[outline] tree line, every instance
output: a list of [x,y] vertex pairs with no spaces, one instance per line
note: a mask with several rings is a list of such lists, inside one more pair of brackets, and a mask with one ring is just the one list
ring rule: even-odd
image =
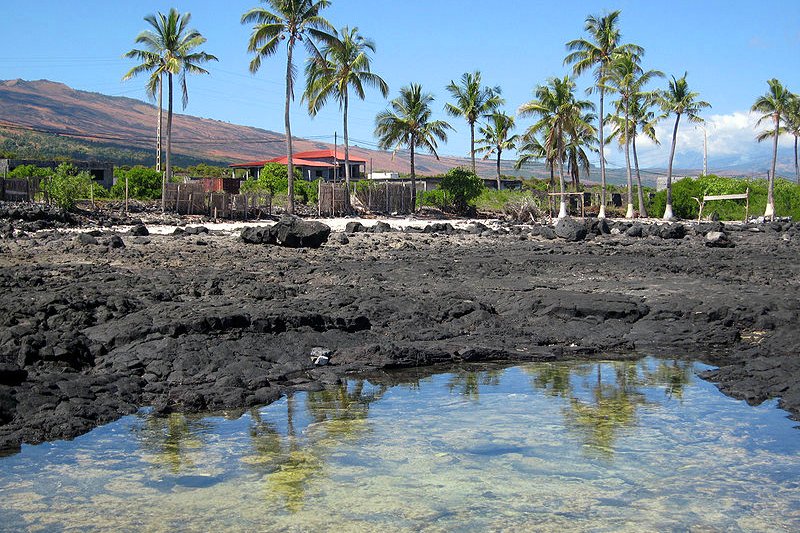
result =
[[[635,139],[642,134],[658,144],[654,129],[657,122],[674,117],[666,180],[666,200],[662,218],[673,219],[672,184],[674,158],[681,119],[702,124],[701,111],[712,106],[689,88],[686,72],[681,77],[671,76],[665,88],[652,88],[652,82],[666,76],[660,71],[643,67],[644,47],[622,41],[619,9],[601,16],[589,15],[584,22],[585,36],[567,42],[564,64],[572,68],[568,74],[550,79],[534,88],[533,99],[517,108],[516,117],[534,119],[534,123],[521,134],[514,134],[515,117],[504,112],[501,87],[484,85],[479,71],[465,73],[445,87],[451,99],[444,108],[448,115],[465,119],[470,131],[470,161],[474,173],[476,154],[496,158],[498,190],[500,186],[500,162],[503,151],[517,150],[517,168],[532,160],[544,161],[548,165],[553,183],[558,175],[560,201],[559,217],[567,216],[565,175],[577,191],[582,173],[589,173],[591,153],[599,156],[601,180],[599,218],[606,217],[607,192],[605,147],[616,141],[625,154],[627,185],[627,218],[634,217],[634,173],[640,217],[647,216]],[[371,56],[377,50],[374,41],[362,35],[356,27],[345,26],[337,30],[323,15],[331,0],[261,0],[262,4],[243,13],[240,23],[253,26],[246,48],[253,55],[248,69],[254,74],[260,70],[264,60],[285,51],[285,131],[287,158],[287,212],[294,213],[294,168],[290,108],[298,80],[297,47],[304,47],[307,57],[303,73],[305,85],[302,98],[312,116],[333,99],[338,103],[343,118],[346,183],[350,187],[348,116],[352,96],[364,100],[367,88],[376,89],[386,98],[390,87],[371,68]],[[171,136],[173,105],[173,78],[177,76],[184,108],[188,98],[186,74],[209,74],[202,65],[218,58],[199,49],[207,40],[196,30],[188,27],[192,15],[172,9],[166,14],[147,15],[144,20],[151,26],[134,39],[140,46],[124,55],[140,62],[124,75],[124,79],[147,73],[147,92],[159,101],[156,169],[161,170],[162,101],[166,79],[167,104],[165,162],[162,185],[172,177]],[[434,96],[415,82],[401,88],[387,109],[376,115],[375,133],[380,149],[408,149],[412,190],[416,193],[415,155],[420,149],[438,158],[438,146],[453,128],[447,121],[433,119]],[[751,110],[763,114],[759,123],[770,122],[772,127],[758,134],[757,140],[773,139],[773,154],[765,216],[774,217],[774,185],[778,136],[789,133],[795,137],[795,173],[800,184],[797,149],[800,132],[800,99],[775,79],[769,81],[769,91],[755,101]],[[589,92],[598,94],[598,103],[577,96],[575,78],[588,73],[594,79]],[[606,96],[615,97],[607,113]]]

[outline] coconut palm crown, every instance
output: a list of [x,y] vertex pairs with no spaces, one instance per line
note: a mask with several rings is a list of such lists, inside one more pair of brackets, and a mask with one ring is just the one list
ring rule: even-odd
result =
[[453,80],[445,87],[455,102],[445,104],[445,111],[452,117],[464,117],[468,122],[470,129],[470,151],[472,171],[476,173],[475,150],[475,124],[481,117],[489,115],[505,102],[500,96],[501,92],[500,87],[481,86],[482,79],[479,70],[472,73],[464,73],[458,83]]
[[294,88],[296,72],[294,60],[295,45],[299,42],[303,44],[311,57],[316,60],[323,60],[318,44],[333,42],[333,28],[328,21],[319,14],[321,10],[330,5],[330,0],[261,0],[266,7],[255,7],[244,13],[241,18],[241,24],[254,24],[248,43],[248,51],[254,54],[249,66],[251,73],[255,73],[260,69],[263,59],[277,54],[281,41],[286,41],[287,55],[285,81],[285,132],[287,149],[288,213],[294,214],[294,177],[293,154],[290,118],[290,105],[294,97]]
[[164,207],[164,196],[165,184],[171,177],[171,135],[173,111],[173,76],[178,76],[182,97],[182,105],[184,109],[188,102],[188,94],[186,74],[209,74],[200,64],[217,60],[216,56],[195,49],[207,41],[197,30],[188,28],[191,18],[190,12],[182,14],[173,7],[166,15],[160,12],[155,15],[148,15],[144,19],[152,28],[142,32],[136,37],[135,42],[143,45],[145,49],[134,49],[125,54],[126,57],[137,59],[142,62],[130,70],[122,79],[128,79],[139,74],[147,72],[151,73],[147,86],[148,93],[153,95],[164,74],[167,78],[168,88],[168,106],[166,136],[166,170],[162,183],[162,211]]
[[314,117],[330,98],[334,98],[338,102],[343,114],[345,169],[345,179],[348,191],[350,188],[350,172],[348,118],[350,88],[360,100],[365,100],[365,87],[377,88],[384,97],[388,96],[389,88],[385,81],[379,76],[371,71],[369,52],[375,53],[375,45],[373,41],[361,35],[356,28],[345,27],[338,31],[332,31],[333,38],[321,50],[321,60],[313,57],[308,62],[306,67],[307,87],[304,96],[308,103],[309,113]]
[[515,149],[519,136],[509,134],[515,127],[515,118],[502,112],[495,112],[488,117],[487,123],[479,128],[479,133],[483,136],[477,142],[481,144],[474,151],[485,154],[484,160],[496,154],[496,170],[497,190],[499,191],[501,187],[501,171],[500,169],[502,152]]
[[447,142],[447,130],[453,129],[447,122],[439,120],[431,120],[432,112],[430,105],[435,100],[432,94],[423,92],[421,85],[412,83],[408,86],[401,88],[399,96],[390,102],[390,108],[379,113],[376,117],[376,123],[375,134],[379,141],[379,148],[396,150],[403,148],[408,148],[410,153],[410,166],[412,186],[412,206],[416,205],[415,153],[419,148],[430,152],[438,159],[437,149],[438,142]]

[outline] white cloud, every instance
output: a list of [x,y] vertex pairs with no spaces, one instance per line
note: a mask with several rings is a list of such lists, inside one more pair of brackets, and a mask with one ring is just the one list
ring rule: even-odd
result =
[[[721,114],[708,116],[703,126],[707,133],[709,172],[743,166],[749,166],[755,169],[763,169],[768,167],[772,149],[772,143],[768,141],[759,143],[755,140],[758,132],[768,128],[770,124],[756,125],[759,117],[754,113],[738,111],[730,114]],[[687,121],[682,117],[679,126],[674,167],[702,168],[704,136],[703,129],[698,125]],[[663,168],[667,166],[674,122],[674,114],[656,125],[656,135],[661,144],[657,145],[643,136],[637,137],[637,147],[641,166]],[[787,165],[792,162],[793,150],[785,150],[793,146],[793,137],[786,135],[779,137],[779,164]]]

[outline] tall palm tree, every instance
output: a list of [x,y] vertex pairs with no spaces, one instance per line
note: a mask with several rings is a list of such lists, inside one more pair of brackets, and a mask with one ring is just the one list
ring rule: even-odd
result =
[[757,98],[750,111],[764,113],[757,123],[758,124],[771,120],[774,125],[774,129],[761,132],[757,137],[759,143],[771,137],[773,141],[773,155],[771,165],[771,171],[768,177],[768,193],[767,204],[764,216],[769,218],[774,217],[774,184],[777,158],[778,138],[785,131],[781,126],[781,121],[785,119],[786,114],[791,106],[794,95],[778,80],[774,78],[767,81],[769,88],[766,94]]
[[534,91],[535,99],[520,106],[517,114],[521,117],[533,116],[539,120],[529,128],[530,135],[534,136],[538,133],[544,133],[544,148],[548,158],[558,165],[560,184],[561,200],[558,218],[563,218],[567,216],[563,165],[566,155],[568,143],[576,138],[579,130],[590,125],[583,120],[587,112],[593,110],[593,103],[582,100],[577,100],[574,93],[576,84],[566,75],[564,78],[551,78],[546,85],[538,85]]
[[621,11],[617,10],[599,17],[591,15],[585,19],[585,30],[589,35],[589,39],[578,39],[569,41],[566,45],[569,52],[565,59],[563,64],[572,64],[574,75],[579,75],[588,70],[593,69],[595,81],[595,88],[599,93],[599,139],[601,182],[601,202],[599,218],[605,218],[606,192],[606,176],[604,150],[604,112],[605,78],[615,55],[624,52],[641,55],[643,49],[637,45],[620,43],[621,33],[618,27],[618,23]]
[[785,113],[784,118],[786,126],[786,131],[794,136],[794,163],[796,180],[797,184],[800,184],[800,167],[798,157],[798,139],[800,136],[800,95],[796,94],[793,94],[788,107]]
[[675,122],[673,130],[672,141],[668,165],[667,184],[667,199],[665,211],[663,217],[665,221],[673,218],[672,201],[672,174],[674,157],[676,146],[678,129],[681,116],[685,115],[689,121],[697,123],[705,122],[698,114],[702,109],[712,107],[708,102],[697,100],[699,93],[690,91],[686,80],[687,72],[682,78],[676,79],[673,75],[666,91],[661,91],[658,99],[663,112],[662,118],[666,118],[671,114],[675,114]]
[[294,97],[294,87],[296,71],[294,64],[294,51],[296,43],[301,42],[314,60],[323,60],[317,44],[322,43],[329,44],[333,42],[332,32],[333,28],[327,20],[319,15],[320,11],[331,4],[329,0],[260,0],[268,7],[255,7],[244,13],[241,18],[241,24],[255,24],[248,42],[248,51],[255,54],[249,65],[251,73],[255,74],[260,68],[262,59],[276,54],[281,40],[287,40],[287,53],[285,87],[285,132],[287,149],[288,213],[294,214],[294,172],[292,140],[290,118],[290,104]]
[[481,86],[481,73],[477,71],[473,73],[464,73],[458,83],[453,80],[445,87],[455,102],[445,104],[446,113],[454,117],[464,117],[468,122],[470,129],[470,153],[473,174],[476,172],[475,151],[475,124],[480,117],[489,115],[505,102],[500,96],[501,92],[500,86],[492,87]]
[[520,144],[517,149],[518,157],[515,163],[515,168],[519,170],[522,166],[531,161],[544,160],[549,171],[550,175],[550,187],[553,187],[555,183],[554,170],[554,163],[547,151],[545,144],[540,138],[548,139],[547,127],[540,134],[540,131],[532,131],[529,127],[522,135],[519,140]]
[[631,111],[632,102],[642,90],[644,86],[656,77],[663,77],[663,72],[652,70],[644,71],[639,63],[640,56],[622,52],[616,55],[609,69],[607,78],[610,88],[620,96],[616,106],[619,115],[623,116],[620,141],[624,141],[627,177],[627,202],[626,218],[633,218],[634,214],[632,169],[630,151],[632,140],[635,135],[636,125],[632,120]]
[[587,151],[592,152],[596,152],[597,136],[597,130],[591,125],[596,119],[594,113],[589,112],[584,114],[576,124],[575,130],[568,140],[565,157],[567,167],[567,171],[571,179],[573,188],[578,191],[580,184],[580,171],[582,170],[588,177],[590,170],[590,163]]
[[501,158],[503,151],[515,149],[517,140],[519,139],[519,135],[509,135],[515,126],[515,118],[502,112],[496,112],[488,117],[488,121],[486,125],[479,128],[479,132],[483,137],[477,141],[482,144],[475,149],[476,152],[485,153],[484,159],[488,159],[491,155],[496,154],[497,190],[499,191],[501,187]]
[[[308,103],[309,113],[314,117],[331,96],[338,101],[343,114],[345,169],[345,180],[347,189],[349,192],[351,174],[349,154],[348,113],[350,87],[354,90],[356,96],[363,100],[365,96],[364,86],[377,88],[385,98],[388,94],[388,85],[381,77],[371,72],[369,52],[375,52],[375,45],[373,41],[360,35],[357,28],[343,27],[340,32],[333,31],[334,39],[321,49],[322,60],[311,59],[307,65],[307,88],[304,96]],[[349,202],[349,193],[346,197]]]
[[158,117],[156,139],[156,171],[161,172],[162,158],[163,153],[162,144],[163,108],[163,76],[164,72],[160,61],[160,57],[156,54],[145,50],[133,49],[125,54],[124,57],[140,60],[140,64],[134,67],[123,76],[123,82],[141,73],[149,72],[150,76],[146,85],[146,92],[148,97],[158,101]]
[[184,109],[188,102],[186,74],[209,74],[200,64],[217,60],[216,56],[195,49],[207,41],[197,30],[188,28],[192,16],[189,12],[182,14],[172,7],[167,15],[160,13],[148,15],[144,19],[152,28],[142,32],[136,37],[135,42],[144,45],[144,49],[133,49],[127,53],[126,57],[138,59],[142,64],[132,68],[125,76],[124,80],[144,72],[151,72],[147,87],[149,93],[154,94],[156,85],[160,88],[164,74],[167,79],[168,106],[166,132],[166,169],[162,181],[162,211],[164,207],[166,182],[170,180],[172,172],[171,161],[171,136],[173,112],[173,77],[178,76],[182,97],[182,105]]
[[412,206],[416,206],[416,191],[415,154],[417,149],[424,149],[430,152],[438,159],[437,148],[437,141],[447,142],[447,130],[453,129],[447,122],[439,120],[431,120],[432,113],[430,105],[435,99],[430,93],[423,93],[421,85],[413,84],[400,89],[400,96],[390,102],[391,109],[387,109],[377,114],[375,133],[381,149],[391,149],[408,148],[410,152],[410,164],[412,187]]

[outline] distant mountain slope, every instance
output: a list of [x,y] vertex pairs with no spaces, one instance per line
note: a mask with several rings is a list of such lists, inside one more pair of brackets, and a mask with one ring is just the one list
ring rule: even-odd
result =
[[[15,151],[13,147],[22,147],[26,155],[47,144],[47,158],[57,155],[103,159],[124,159],[116,163],[139,163],[152,164],[157,116],[157,107],[138,100],[75,90],[63,84],[44,80],[34,81],[13,80],[0,82],[0,138],[6,151]],[[230,163],[268,159],[286,154],[284,135],[277,132],[175,113],[173,121],[173,151],[177,161]],[[409,172],[408,155],[401,152],[394,157],[389,152],[353,147],[352,153],[371,162],[373,170]],[[438,174],[455,166],[468,164],[468,159],[445,157],[438,161],[430,155],[418,154],[417,171],[421,174]],[[297,138],[293,144],[296,151],[332,148],[330,144]],[[492,161],[481,161],[479,171],[483,175],[492,176],[496,170]],[[537,175],[545,176],[544,165],[535,165],[531,170]],[[504,162],[502,171],[511,173],[511,164]]]

